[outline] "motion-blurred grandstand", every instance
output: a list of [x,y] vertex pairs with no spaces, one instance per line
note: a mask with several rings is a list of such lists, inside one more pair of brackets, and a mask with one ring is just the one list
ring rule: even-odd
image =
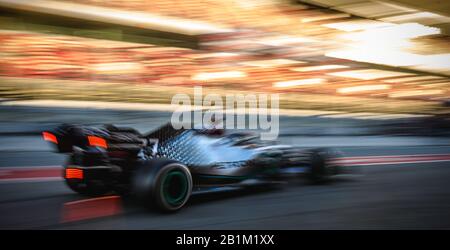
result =
[[363,112],[374,112],[428,114],[445,112],[448,108],[441,105],[450,98],[450,41],[447,35],[450,22],[449,13],[427,11],[401,1],[395,4],[376,1],[308,1],[244,0],[235,1],[211,0],[134,0],[124,1],[82,0],[48,1],[0,0],[1,13],[0,20],[0,94],[3,98],[64,99],[170,103],[171,95],[180,91],[189,92],[193,86],[202,86],[212,92],[239,91],[281,93],[281,107],[285,108]]

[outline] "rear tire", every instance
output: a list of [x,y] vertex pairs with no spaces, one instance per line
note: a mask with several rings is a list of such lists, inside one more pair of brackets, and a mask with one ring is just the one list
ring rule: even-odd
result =
[[191,195],[193,184],[192,177],[188,168],[184,165],[176,161],[165,159],[155,159],[153,160],[145,161],[137,168],[133,181],[134,191],[139,200],[149,207],[154,207],[165,212],[175,212],[182,208],[186,203]]

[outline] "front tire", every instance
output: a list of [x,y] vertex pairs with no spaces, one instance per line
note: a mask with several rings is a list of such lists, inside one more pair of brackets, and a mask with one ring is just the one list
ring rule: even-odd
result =
[[193,185],[192,177],[188,168],[184,165],[174,160],[162,159],[155,159],[153,160],[145,161],[137,168],[133,181],[134,191],[139,200],[148,206],[153,207],[165,212],[175,212],[182,208],[187,202],[191,194]]
[[308,179],[314,184],[320,184],[330,181],[330,176],[334,173],[331,173],[329,167],[328,169],[329,159],[329,153],[327,150],[323,149],[313,149],[315,150],[311,150],[309,158],[310,166],[310,168],[308,174]]

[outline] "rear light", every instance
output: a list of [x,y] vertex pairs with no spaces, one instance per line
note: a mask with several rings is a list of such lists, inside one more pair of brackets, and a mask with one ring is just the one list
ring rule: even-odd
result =
[[106,149],[107,147],[107,143],[105,139],[95,136],[88,136],[88,141],[90,146],[94,146],[101,147]]
[[43,135],[43,139],[47,141],[54,142],[52,143],[58,144],[58,142],[57,137],[53,134],[49,132],[43,132],[42,135]]
[[74,168],[69,168],[65,170],[65,178],[68,179],[83,179],[83,170]]

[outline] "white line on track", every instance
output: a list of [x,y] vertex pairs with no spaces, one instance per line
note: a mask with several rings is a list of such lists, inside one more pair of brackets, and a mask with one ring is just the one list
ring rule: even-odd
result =
[[[425,163],[446,162],[450,162],[450,154],[420,154],[416,155],[396,155],[374,156],[361,156],[345,157],[338,159],[334,162],[341,164],[344,166],[372,166],[387,165],[410,164]],[[60,166],[28,166],[24,167],[4,167],[0,168],[0,184],[5,183],[41,182],[57,181],[61,181],[64,179],[59,175],[60,173],[56,171],[63,168]],[[49,171],[49,176],[42,176],[42,172]],[[38,172],[34,177],[32,172]],[[22,177],[24,173],[26,177]],[[15,174],[18,177],[14,177]]]

